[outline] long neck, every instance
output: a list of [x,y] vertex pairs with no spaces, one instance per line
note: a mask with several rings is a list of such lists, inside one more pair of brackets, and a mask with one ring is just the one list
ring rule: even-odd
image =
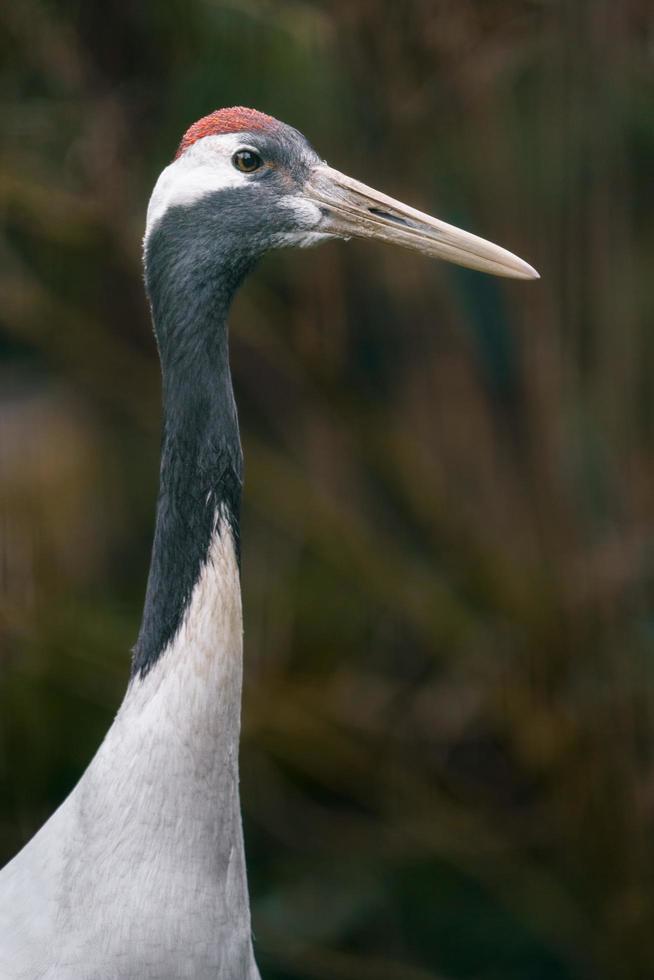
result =
[[215,538],[228,528],[238,553],[242,460],[237,417],[230,376],[226,319],[231,300],[248,268],[225,261],[209,263],[207,250],[194,237],[186,223],[172,228],[164,223],[146,244],[146,279],[161,360],[163,384],[163,432],[159,494],[152,556],[141,629],[134,651],[133,674],[146,674],[178,634]]
[[253,959],[238,784],[238,753],[242,675],[242,623],[238,560],[238,515],[241,484],[241,451],[229,370],[226,318],[230,302],[246,268],[209,261],[206,240],[197,253],[190,216],[187,238],[163,223],[146,242],[146,279],[162,364],[164,416],[160,485],[152,559],[142,624],[134,654],[133,674],[122,705],[98,753],[75,792],[76,833],[88,835],[76,873],[68,875],[77,892],[69,907],[82,907],[92,894],[96,909],[111,909],[120,894],[120,923],[112,940],[126,959],[144,965],[138,976],[152,975],[157,949],[168,954],[166,977],[187,973],[189,949],[206,968],[197,975],[258,978]]

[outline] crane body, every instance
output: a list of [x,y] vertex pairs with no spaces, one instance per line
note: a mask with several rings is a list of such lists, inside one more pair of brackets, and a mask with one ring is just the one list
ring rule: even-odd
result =
[[238,765],[243,659],[239,553],[239,522],[242,458],[229,364],[227,315],[236,291],[259,258],[270,248],[312,245],[331,237],[377,238],[497,274],[534,279],[535,270],[509,252],[419,212],[327,167],[299,132],[262,113],[239,107],[214,112],[189,128],[172,163],[161,174],[150,201],[144,247],[146,284],[162,369],[163,429],[159,496],[145,606],[126,695],[108,734],[74,790],[40,831],[0,873],[0,976],[5,980],[256,980],[239,797]]

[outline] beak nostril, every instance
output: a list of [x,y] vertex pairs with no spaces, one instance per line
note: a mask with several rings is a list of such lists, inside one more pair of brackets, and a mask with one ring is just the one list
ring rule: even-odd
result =
[[379,208],[375,207],[368,207],[369,214],[370,213],[401,225],[408,226],[410,224],[404,219],[396,215],[394,215]]

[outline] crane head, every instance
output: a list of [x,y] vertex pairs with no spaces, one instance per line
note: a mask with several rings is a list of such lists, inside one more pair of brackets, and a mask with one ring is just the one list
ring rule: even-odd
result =
[[192,125],[184,135],[173,162],[162,173],[152,195],[148,211],[146,238],[171,209],[193,210],[195,222],[206,217],[229,252],[255,257],[274,247],[313,245],[330,238],[370,238],[400,245],[423,254],[496,275],[522,279],[538,279],[538,273],[529,264],[503,248],[402,203],[326,165],[299,131],[263,113],[242,107],[217,110]]

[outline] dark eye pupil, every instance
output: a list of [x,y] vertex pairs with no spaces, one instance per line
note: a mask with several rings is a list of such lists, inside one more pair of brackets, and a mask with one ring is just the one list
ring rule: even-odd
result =
[[252,151],[246,150],[241,150],[234,153],[233,162],[236,167],[243,172],[252,172],[259,168],[262,164],[262,160],[258,154]]

